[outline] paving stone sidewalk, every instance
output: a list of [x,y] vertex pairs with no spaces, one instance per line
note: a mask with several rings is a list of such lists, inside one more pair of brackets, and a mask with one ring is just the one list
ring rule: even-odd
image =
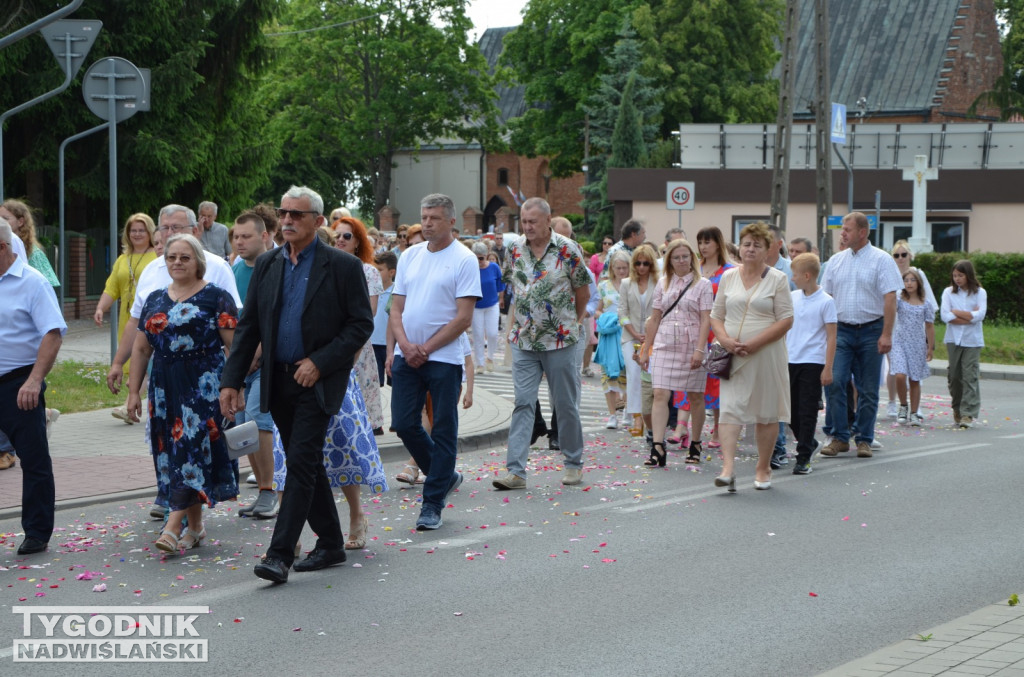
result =
[[922,677],[926,675],[961,676],[1024,677],[1024,605],[1010,606],[1006,603],[989,605],[980,610],[912,637],[823,674],[819,677]]

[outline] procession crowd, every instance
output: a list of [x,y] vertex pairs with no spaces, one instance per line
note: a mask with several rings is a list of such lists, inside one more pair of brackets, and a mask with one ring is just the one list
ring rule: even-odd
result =
[[[141,212],[126,219],[122,244],[94,318],[99,325],[117,300],[120,343],[106,380],[115,394],[127,384],[125,404],[112,413],[127,424],[144,421],[158,489],[152,514],[165,520],[155,547],[171,555],[204,543],[203,507],[239,497],[238,458],[247,454],[258,493],[237,512],[246,517],[277,520],[269,549],[254,573],[267,581],[286,582],[289,571],[313,571],[346,561],[345,551],[365,548],[368,523],[359,495],[389,490],[375,438],[389,425],[408,449],[411,459],[394,480],[423,487],[417,530],[441,528],[443,508],[464,479],[456,469],[459,406],[472,407],[474,375],[493,370],[500,341],[516,389],[504,475],[492,481],[497,491],[527,488],[530,449],[541,435],[564,456],[565,486],[583,482],[583,434],[580,416],[581,379],[599,372],[608,410],[605,426],[646,437],[647,466],[666,467],[669,447],[678,444],[687,464],[700,465],[719,447],[724,465],[714,484],[736,492],[735,457],[745,426],[757,441],[756,490],[770,488],[772,472],[788,464],[786,432],[796,438],[795,474],[810,474],[816,454],[873,456],[881,381],[888,381],[889,416],[906,425],[921,425],[920,389],[935,347],[934,316],[941,313],[949,357],[948,383],[956,426],[970,428],[980,413],[979,362],[987,297],[969,260],[958,261],[938,303],[905,240],[886,252],[870,244],[868,220],[857,211],[843,218],[839,252],[823,265],[808,239],[785,242],[784,234],[763,222],[745,225],[733,246],[716,226],[703,227],[690,242],[678,228],[654,245],[639,220],[623,224],[620,240],[603,238],[601,252],[588,257],[573,238],[572,225],[537,197],[523,202],[519,234],[477,233],[459,240],[452,199],[438,193],[422,198],[420,221],[387,238],[340,207],[325,218],[322,198],[310,188],[292,186],[276,207],[262,203],[238,215],[231,226],[217,222],[217,204],[166,205],[156,220]],[[18,554],[45,551],[53,529],[54,493],[46,432],[59,413],[45,408],[45,380],[66,329],[52,288],[57,279],[39,257],[30,211],[11,200],[0,205],[0,290],[14,305],[0,320],[0,450],[22,462],[24,539]],[[345,538],[332,490],[344,493],[350,520]],[[299,535],[308,521],[318,540],[303,560]],[[545,379],[550,393],[551,424],[542,415],[537,392]],[[390,418],[383,413],[381,389],[391,384]],[[824,441],[816,439],[822,407]]]

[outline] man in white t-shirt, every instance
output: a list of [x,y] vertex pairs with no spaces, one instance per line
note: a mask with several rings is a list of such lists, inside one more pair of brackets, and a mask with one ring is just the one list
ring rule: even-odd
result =
[[[455,205],[447,195],[431,194],[421,200],[422,233],[427,241],[407,248],[399,260],[395,282],[389,324],[396,346],[391,368],[392,380],[392,425],[425,476],[421,511],[417,523],[417,530],[434,530],[442,525],[441,512],[450,493],[462,483],[463,476],[455,470],[458,436],[458,400],[461,386],[464,357],[458,337],[470,327],[475,303],[481,296],[479,267],[475,255],[453,237]],[[431,398],[434,418],[430,435],[421,424],[421,415],[428,392]]]
[[[171,282],[164,257],[160,256],[143,270],[139,277],[135,296],[128,320],[121,336],[118,348],[107,375],[107,384],[112,393],[117,394],[121,387],[124,375],[123,366],[130,356],[137,333],[139,319],[145,302],[153,291],[166,288]],[[176,204],[170,204],[161,209],[158,219],[158,229],[156,235],[158,252],[162,250],[163,242],[172,235],[182,233],[190,234],[198,238],[197,220],[192,209]],[[208,255],[206,259],[206,269],[203,279],[229,292],[240,309],[242,304],[232,270],[225,260],[216,255]],[[136,422],[126,410],[119,408],[113,411],[114,416],[128,422]],[[159,501],[150,513],[155,517],[162,517],[164,504]]]

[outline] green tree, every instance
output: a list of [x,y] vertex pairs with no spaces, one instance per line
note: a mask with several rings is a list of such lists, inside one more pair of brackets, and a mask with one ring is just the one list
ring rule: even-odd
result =
[[[493,83],[482,54],[467,41],[471,23],[465,13],[466,0],[292,0],[283,19],[283,30],[309,31],[282,36],[278,43],[281,56],[274,78],[269,79],[265,92],[279,110],[270,127],[271,133],[286,149],[284,160],[288,167],[308,166],[311,161],[332,173],[336,181],[324,198],[344,200],[355,185],[362,211],[375,214],[389,199],[394,151],[449,137],[480,141],[490,148],[501,148]],[[275,182],[288,178],[277,174]]]
[[997,108],[1001,121],[1020,120],[1024,114],[1024,0],[996,0],[997,17],[1002,29],[1001,44],[1003,59],[1003,70],[994,83],[992,89],[982,93],[969,107],[968,114],[975,115],[980,107]]
[[599,89],[583,104],[587,117],[585,124],[589,132],[589,153],[586,148],[584,161],[588,168],[588,183],[581,190],[584,196],[582,203],[588,214],[596,215],[602,232],[610,232],[612,217],[607,197],[605,176],[607,163],[612,144],[612,133],[615,127],[627,83],[632,80],[631,98],[640,117],[643,151],[648,158],[656,149],[660,134],[659,126],[661,106],[661,89],[655,86],[652,79],[638,72],[637,68],[642,59],[642,43],[637,40],[628,15],[623,21],[616,41],[607,59],[606,72],[599,75]]
[[522,24],[505,38],[502,61],[510,69],[513,79],[525,86],[525,99],[530,108],[521,118],[510,122],[512,148],[518,153],[532,157],[540,155],[549,158],[551,171],[556,176],[567,176],[579,171],[584,155],[585,102],[597,93],[601,85],[600,76],[608,71],[606,56],[614,46],[624,18],[639,0],[530,0],[525,10]]
[[[202,199],[216,200],[227,214],[249,205],[257,187],[266,183],[277,152],[262,141],[267,112],[254,103],[255,81],[267,63],[268,55],[261,28],[278,12],[278,0],[88,0],[73,18],[103,20],[104,26],[87,59],[86,66],[105,56],[121,56],[152,72],[151,109],[118,125],[119,191],[121,217],[136,210],[153,214],[160,205],[173,201],[194,206]],[[10,119],[4,133],[5,195],[25,195],[52,220],[56,220],[57,149],[62,139],[100,123],[81,101],[81,74],[67,92]],[[107,222],[107,134],[99,133],[69,146],[67,160],[68,219],[73,227]],[[54,87],[62,81],[62,73],[40,36],[31,36],[0,52],[0,109],[7,110]],[[15,30],[53,10],[44,3],[23,2],[8,28]]]
[[771,73],[779,55],[777,45],[780,35],[784,4],[783,0],[652,0],[634,13],[633,21],[639,36],[652,42],[652,48],[643,65],[664,88],[663,110],[664,120],[663,131],[667,132],[681,123],[704,122],[761,122],[774,120],[777,106],[778,86]]

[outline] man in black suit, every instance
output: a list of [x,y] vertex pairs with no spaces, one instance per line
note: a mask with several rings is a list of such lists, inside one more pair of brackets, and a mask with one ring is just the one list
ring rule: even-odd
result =
[[286,582],[294,557],[294,550],[306,520],[319,539],[307,558],[295,564],[295,571],[313,571],[344,562],[343,537],[335,503],[323,463],[323,448],[329,419],[340,410],[355,357],[373,331],[373,319],[362,264],[355,257],[320,243],[315,233],[324,220],[322,198],[309,188],[292,186],[283,197],[278,212],[285,245],[258,257],[229,356],[222,374],[220,400],[223,415],[230,420],[245,407],[239,391],[258,346],[262,345],[261,383],[261,412],[269,410],[280,432],[286,454],[288,478],[270,547],[262,561],[253,571],[258,577],[278,583]]

